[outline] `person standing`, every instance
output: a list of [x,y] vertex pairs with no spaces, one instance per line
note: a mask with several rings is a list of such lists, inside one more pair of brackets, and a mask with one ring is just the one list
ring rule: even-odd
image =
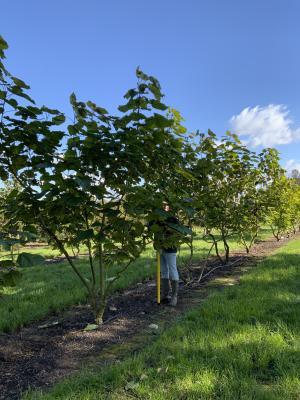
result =
[[[176,239],[178,236],[178,232],[171,225],[179,225],[179,221],[177,217],[170,215],[163,221],[152,222],[150,225],[156,224],[160,227],[159,240],[157,236],[154,240],[154,247],[160,251],[161,279],[161,303],[175,307],[177,304],[179,285],[179,274],[177,268],[177,252]],[[164,204],[164,211],[170,212],[170,208],[168,204]]]

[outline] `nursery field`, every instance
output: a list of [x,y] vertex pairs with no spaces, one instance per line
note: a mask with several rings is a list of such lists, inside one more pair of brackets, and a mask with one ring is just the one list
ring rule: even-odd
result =
[[124,399],[147,399],[151,400],[176,399],[220,399],[295,400],[300,398],[300,357],[299,353],[300,335],[299,303],[300,299],[300,271],[299,267],[300,247],[300,240],[296,239],[283,246],[242,277],[238,285],[228,287],[221,291],[214,291],[203,304],[187,313],[159,335],[155,341],[136,354],[106,368],[94,366],[58,384],[48,392],[30,392],[23,399],[30,400],[46,400],[63,399],[67,400]]
[[[34,266],[23,270],[23,275],[17,287],[9,287],[5,288],[0,303],[0,331],[7,332],[12,331],[27,324],[32,321],[39,319],[52,312],[58,312],[64,308],[72,305],[86,302],[86,292],[84,288],[77,277],[66,262],[62,262],[57,264],[46,264],[39,266]],[[114,290],[123,289],[145,279],[153,278],[155,274],[155,252],[151,245],[129,268],[126,274],[123,274],[114,286]],[[200,238],[200,233],[194,240],[194,262],[206,256],[211,245]],[[59,252],[48,247],[26,248],[26,252],[32,252],[36,254],[40,254],[46,257],[58,256]],[[75,261],[82,273],[88,275],[89,269],[87,257]],[[184,263],[189,254],[189,250],[187,246],[182,246],[178,255],[179,265]],[[263,239],[271,235],[271,229],[265,228],[260,231],[259,239]],[[230,244],[232,251],[241,247],[236,238],[231,238]],[[107,278],[114,276],[115,269],[113,268],[107,271]]]

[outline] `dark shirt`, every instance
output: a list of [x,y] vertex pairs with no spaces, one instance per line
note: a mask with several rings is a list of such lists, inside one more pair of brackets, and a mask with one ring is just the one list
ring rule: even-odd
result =
[[[165,227],[165,236],[168,238],[175,234],[172,232],[172,228],[168,227],[167,223],[177,224],[178,226],[179,222],[178,218],[174,216],[170,216],[164,221],[166,222]],[[174,247],[163,248],[164,251],[168,253],[177,253],[177,248],[176,246],[172,246]]]
[[[167,225],[170,224],[174,224],[179,225],[179,221],[177,217],[173,216],[171,216],[162,221],[150,221],[149,226],[156,224],[163,228],[162,232],[161,232],[165,239],[170,240],[175,233],[173,228]],[[168,253],[177,253],[177,249],[176,245],[171,247],[162,247],[162,251],[163,250]],[[155,247],[155,242],[154,245]]]

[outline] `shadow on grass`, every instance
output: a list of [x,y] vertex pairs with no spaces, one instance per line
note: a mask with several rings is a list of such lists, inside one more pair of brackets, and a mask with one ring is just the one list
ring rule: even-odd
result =
[[[73,272],[68,264],[63,263],[58,265],[46,267],[33,267],[24,271],[24,276],[18,287],[9,289],[0,299],[0,331],[5,332],[10,332],[33,321],[41,318],[52,312],[57,312],[65,307],[87,302],[87,293],[78,278]],[[149,257],[145,257],[131,265],[127,271],[127,273],[122,275],[115,285],[113,291],[118,291],[133,285],[140,281],[154,276],[155,266],[155,259]],[[87,277],[91,274],[87,262],[78,261],[78,265],[82,273]],[[116,267],[107,272],[108,278],[116,273]]]

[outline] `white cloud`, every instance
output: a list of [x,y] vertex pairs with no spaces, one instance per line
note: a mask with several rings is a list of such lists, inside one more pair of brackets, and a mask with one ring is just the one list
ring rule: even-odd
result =
[[254,147],[259,146],[269,147],[280,144],[287,144],[295,141],[300,140],[300,128],[293,128],[293,122],[289,115],[289,111],[286,106],[270,104],[270,105],[264,107],[260,106],[256,106],[252,108],[248,107],[241,111],[239,115],[234,115],[230,120],[232,132],[244,137],[247,144]]
[[288,174],[289,175],[291,174],[292,170],[296,169],[296,170],[300,171],[300,161],[294,160],[295,159],[291,159],[287,161],[284,167]]

